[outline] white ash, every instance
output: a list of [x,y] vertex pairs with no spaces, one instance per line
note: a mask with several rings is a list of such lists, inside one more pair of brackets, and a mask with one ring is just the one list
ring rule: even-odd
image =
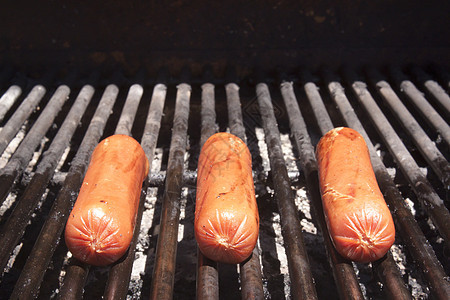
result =
[[17,194],[11,191],[0,207],[0,219],[1,221],[4,215],[11,207],[16,200],[17,196]]
[[49,139],[47,137],[43,137],[45,138],[41,139],[40,143],[37,149],[33,153],[32,157],[30,161],[24,170],[22,175],[21,182],[22,186],[27,186],[30,182],[32,178],[34,175],[34,169],[37,163],[43,152],[45,145]]
[[272,219],[273,229],[276,235],[275,239],[276,245],[277,257],[280,263],[280,272],[283,276],[285,284],[284,287],[284,291],[285,295],[290,295],[290,282],[289,271],[287,262],[287,258],[285,250],[284,243],[281,232],[280,215],[275,213]]
[[[10,158],[14,153],[17,148],[25,136],[28,121],[25,121],[16,135],[11,141],[3,153],[0,158],[0,169],[4,167],[6,165]],[[0,131],[4,128],[2,127],[1,129],[0,127]]]
[[[36,208],[31,215],[32,219],[35,218],[37,212],[41,209],[42,205],[47,197],[50,190],[49,188],[46,188],[43,194],[37,204]],[[30,220],[28,224],[32,223],[31,222]]]
[[24,243],[19,243],[14,249],[6,266],[4,270],[4,273],[7,273],[11,269],[14,264],[16,258],[22,248],[23,244]]
[[[302,218],[300,222],[303,231],[316,235],[317,233],[317,229],[313,223],[309,220],[312,220],[309,200],[307,196],[306,187],[291,187],[296,191],[295,203],[298,208],[306,218]],[[290,139],[289,134],[281,134],[280,136],[282,149],[288,172],[292,174],[296,174],[298,176],[303,176],[300,172],[296,163],[297,159],[294,154],[293,150],[293,146]],[[297,178],[290,178],[294,180]]]
[[281,145],[284,156],[285,161],[287,170],[290,171],[298,171],[298,168],[296,162],[297,158],[294,156],[293,149],[289,136],[289,134],[280,134]]
[[309,221],[305,219],[301,219],[300,223],[304,232],[307,232],[314,235],[317,235],[317,229],[312,222]]
[[148,248],[150,239],[148,232],[152,224],[153,220],[153,213],[155,208],[155,204],[157,197],[158,188],[148,188],[146,198],[144,205],[144,210],[141,224],[139,238],[138,236],[137,252],[144,251]]
[[59,171],[60,172],[55,172],[52,179],[52,183],[56,185],[60,185],[63,184],[67,176],[67,172],[63,172]]
[[408,284],[411,288],[411,291],[413,298],[418,300],[421,299],[429,299],[428,294],[422,287],[422,285],[417,282],[417,279],[411,276],[408,276]]
[[49,140],[48,138],[44,136],[41,140],[39,145],[36,151],[34,151],[32,158],[29,163],[25,170],[24,169],[25,173],[29,174],[28,177],[30,177],[35,166],[44,149],[45,145]]
[[265,137],[264,130],[261,128],[255,128],[255,133],[258,140],[258,146],[260,154],[262,158],[262,162],[263,170],[266,174],[265,174],[267,177],[267,174],[270,170],[270,162],[268,158],[268,151],[267,146],[265,142]]
[[406,257],[404,252],[403,251],[403,246],[401,245],[393,244],[391,248],[391,252],[392,256],[398,267],[401,274],[401,275],[405,275],[407,267],[406,262]]
[[[275,235],[276,249],[276,257],[278,258],[280,265],[280,275],[282,275],[284,280],[284,291],[285,295],[290,295],[290,280],[286,254],[283,240],[281,232],[280,215],[277,213],[273,213],[272,224]],[[258,140],[258,144],[260,155],[262,159],[262,164],[265,177],[267,177],[270,170],[270,164],[267,146],[265,142],[265,136],[263,128],[255,128],[256,136]],[[274,190],[268,187],[265,188],[269,194],[274,194]]]
[[180,242],[182,241],[184,234],[184,226],[182,221],[185,217],[185,212],[187,199],[188,193],[188,188],[184,187],[183,187],[181,192],[180,203],[180,221],[178,229],[178,232],[177,241]]
[[428,217],[427,222],[427,223],[431,230],[436,231],[437,229],[433,223],[433,222],[430,217],[429,219]]
[[[148,232],[152,226],[155,207],[155,204],[157,200],[157,196],[158,188],[149,188],[147,191],[146,196],[138,241],[135,254],[135,262],[134,260],[129,286],[129,290],[133,292],[132,295],[127,295],[127,299],[139,299],[143,282],[142,278],[145,273],[145,269],[147,258],[147,251],[150,245],[150,236]],[[156,147],[153,161],[152,162],[150,173],[156,173],[161,170],[161,166],[163,153],[163,149]]]
[[416,213],[416,209],[415,211],[414,205],[415,205],[413,201],[412,201],[408,198],[403,199],[405,200],[405,202],[410,210],[411,210],[412,215],[415,215]]
[[61,169],[63,166],[70,152],[71,147],[69,145],[64,151],[55,169],[55,172],[52,179],[53,184],[61,185],[64,182],[67,175],[67,172],[61,171]]
[[[63,284],[66,273],[66,269],[69,263],[71,256],[72,258],[72,253],[69,251],[67,251],[63,261],[59,276],[58,278],[59,286],[61,288]],[[53,294],[52,293],[51,299],[55,299],[57,297],[57,293],[58,295],[60,289],[57,289],[56,289]]]
[[422,172],[425,177],[427,177],[428,172],[428,168],[424,167],[419,167],[420,171]]
[[70,146],[71,145],[67,146],[62,155],[56,167],[56,172],[60,171],[64,164],[67,158],[71,148]]
[[[179,219],[178,232],[177,240],[179,243],[183,239],[184,233],[184,227],[183,222],[182,222],[185,217],[185,213],[188,194],[188,187],[183,187],[181,191],[180,200],[180,215]],[[184,157],[184,170],[187,171],[189,166],[189,161],[190,155],[189,151],[190,147],[189,142],[189,138],[187,138],[187,143],[188,143]]]
[[396,175],[396,168],[388,167],[386,168],[389,175],[390,175],[391,179],[394,179]]

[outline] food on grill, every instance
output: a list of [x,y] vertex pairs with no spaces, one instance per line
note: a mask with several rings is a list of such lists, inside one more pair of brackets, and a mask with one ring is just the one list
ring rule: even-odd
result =
[[100,266],[111,264],[123,256],[130,244],[133,234],[143,180],[147,176],[149,165],[145,154],[139,143],[129,136],[123,135],[113,135],[100,142],[93,152],[90,163],[77,199],[67,222],[65,232],[65,240],[68,248],[74,257],[88,264]]
[[212,260],[224,263],[234,264],[242,262],[250,256],[257,242],[259,230],[259,219],[252,174],[251,155],[245,143],[237,137],[228,133],[216,133],[207,140],[202,148],[199,159],[198,166],[197,187],[195,217],[195,235],[200,251],[207,257]]
[[359,262],[370,262],[381,258],[389,250],[395,239],[395,230],[392,217],[377,183],[370,160],[369,152],[362,136],[355,130],[343,127],[339,127],[328,132],[322,137],[317,146],[316,153],[318,162],[320,186],[323,206],[329,232],[336,249],[341,255],[351,260]]

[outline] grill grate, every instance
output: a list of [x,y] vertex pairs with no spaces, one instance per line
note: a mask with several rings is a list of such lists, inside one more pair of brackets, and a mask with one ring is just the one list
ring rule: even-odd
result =
[[[110,79],[99,79],[98,73],[78,80],[71,75],[64,85],[55,79],[53,73],[40,82],[25,76],[17,76],[4,83],[0,100],[0,151],[2,168],[0,172],[0,267],[4,271],[0,284],[9,299],[21,299],[29,296],[66,299],[81,298],[134,299],[147,298],[211,299],[224,296],[261,298],[327,299],[338,294],[343,299],[425,298],[448,299],[450,291],[448,251],[450,244],[448,198],[450,172],[449,159],[449,99],[445,77],[439,70],[416,67],[412,68],[367,69],[360,74],[354,69],[344,69],[341,76],[325,68],[314,74],[304,70],[297,76],[279,74],[275,79],[258,76],[240,80],[161,79],[150,82],[141,74],[135,79],[116,74]],[[132,135],[139,140],[152,165],[150,175],[144,182],[137,222],[141,229],[135,232],[131,247],[124,259],[110,267],[89,267],[71,257],[61,237],[68,214],[76,198],[93,149],[101,139],[113,133]],[[332,246],[321,207],[314,148],[320,136],[335,126],[348,126],[360,131],[367,141],[378,182],[393,215],[397,231],[396,243],[384,259],[368,265],[356,264],[341,258]],[[195,179],[196,163],[202,143],[215,132],[227,130],[245,140],[252,154],[255,184],[261,219],[260,238],[251,259],[237,266],[217,264],[198,253],[193,235],[193,213],[195,205]]]

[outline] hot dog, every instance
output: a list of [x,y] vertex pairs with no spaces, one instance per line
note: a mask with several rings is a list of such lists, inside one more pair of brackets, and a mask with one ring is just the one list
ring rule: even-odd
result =
[[94,150],[77,199],[68,219],[65,230],[65,242],[72,255],[81,261],[93,265],[101,266],[110,264],[121,258],[128,248],[132,239],[139,202],[142,183],[148,173],[149,165],[145,154],[139,143],[131,137],[124,135],[113,135],[100,142]]
[[198,165],[197,185],[194,230],[196,239],[200,250],[209,259],[219,262],[233,264],[240,263],[249,257],[256,244],[259,232],[259,218],[252,175],[251,154],[243,141],[234,135],[227,133],[216,133],[207,140],[201,150]]
[[316,149],[316,156],[318,164],[320,188],[324,212],[330,236],[337,251],[344,257],[357,262],[370,262],[378,259],[385,255],[395,240],[395,229],[392,217],[377,183],[370,160],[369,152],[363,137],[355,130],[344,127],[340,127],[327,132],[320,140]]

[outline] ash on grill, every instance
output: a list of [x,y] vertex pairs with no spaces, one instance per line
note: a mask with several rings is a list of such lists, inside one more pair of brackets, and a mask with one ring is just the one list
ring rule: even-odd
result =
[[[3,250],[2,263],[5,267],[0,284],[1,298],[20,298],[29,293],[43,299],[73,296],[83,292],[85,299],[116,298],[121,295],[129,299],[142,299],[157,295],[159,289],[176,299],[189,299],[207,296],[201,286],[223,298],[236,299],[246,292],[267,299],[315,298],[358,297],[381,299],[388,297],[445,299],[449,292],[448,227],[449,150],[448,129],[449,110],[448,83],[438,81],[446,76],[426,68],[417,67],[403,70],[394,69],[388,74],[369,69],[367,81],[352,70],[343,70],[342,77],[326,70],[311,74],[279,75],[280,81],[254,79],[229,82],[220,77],[207,82],[176,80],[143,81],[133,78],[114,78],[101,85],[95,78],[67,79],[65,86],[47,79],[37,82],[25,76],[16,76],[2,83],[0,105],[0,146],[4,145],[0,160],[1,191],[4,195],[0,208],[1,244],[8,239],[11,250]],[[75,198],[92,149],[99,140],[116,132],[132,135],[141,142],[152,162],[150,175],[143,188],[139,231],[126,258],[113,267],[88,267],[74,260],[60,238],[67,213]],[[326,232],[318,198],[317,182],[311,150],[328,127],[349,126],[361,131],[369,140],[375,171],[398,228],[396,241],[386,259],[372,264],[354,264],[336,256]],[[259,241],[252,260],[237,266],[218,264],[199,259],[193,230],[197,160],[202,142],[216,130],[228,131],[244,137],[252,154],[254,178],[261,223]],[[166,243],[162,249],[167,250],[176,247],[175,258],[165,259],[157,251],[158,239],[172,234],[176,234],[174,244]],[[164,224],[166,202],[173,204],[179,224],[174,230]],[[287,226],[296,226],[301,233],[293,238],[286,231]],[[48,224],[54,224],[56,236],[45,236]],[[421,126],[429,139],[414,138]],[[306,256],[292,253],[292,247],[305,248]],[[182,161],[182,173],[174,169],[175,158]],[[172,278],[158,282],[153,274],[164,274]],[[175,149],[182,138],[187,140],[184,149]],[[283,212],[292,203],[296,211]],[[180,191],[174,198],[169,195],[172,190]],[[183,178],[182,184],[174,179],[181,174]],[[399,100],[405,107],[395,110]],[[407,166],[401,160],[415,162]],[[283,218],[290,220],[290,224],[283,224]],[[32,204],[23,208],[20,202]],[[279,181],[290,188],[284,190]],[[376,122],[385,116],[388,121]],[[9,234],[15,228],[18,234]]]

